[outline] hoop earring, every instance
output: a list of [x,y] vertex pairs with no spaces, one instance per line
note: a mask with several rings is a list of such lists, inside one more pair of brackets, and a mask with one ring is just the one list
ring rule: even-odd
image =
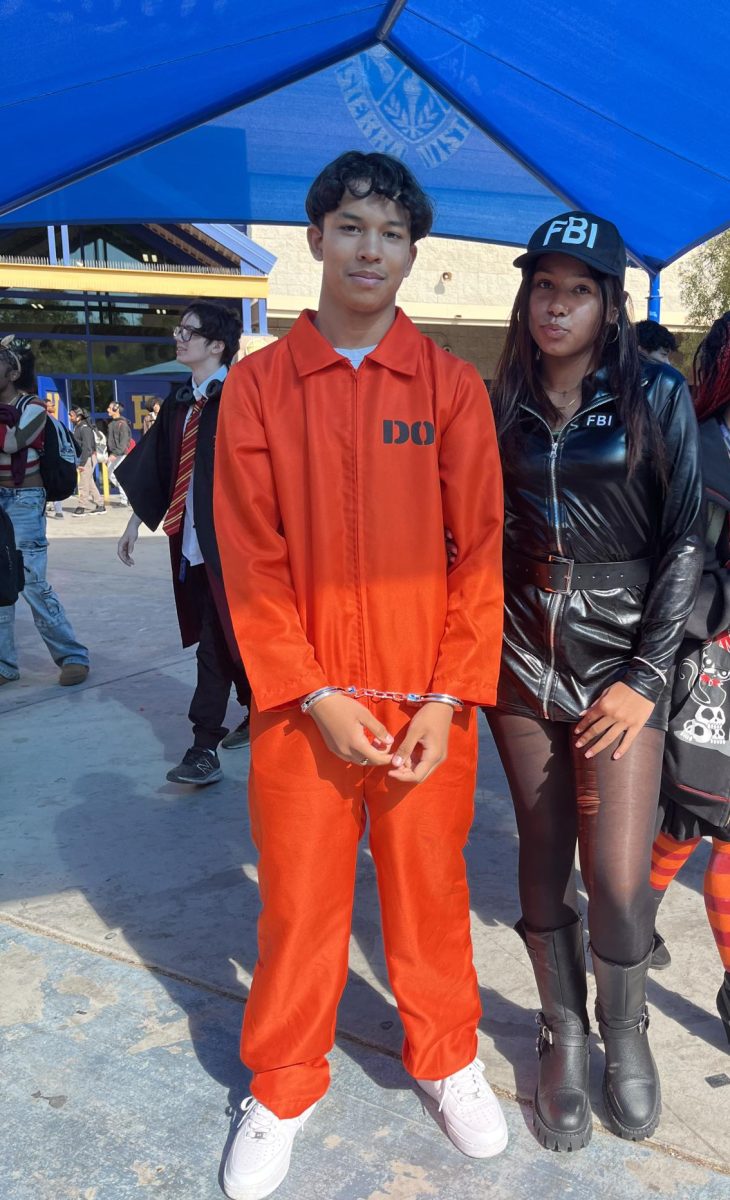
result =
[[615,343],[618,341],[620,333],[620,325],[617,321],[614,326],[615,332],[614,336],[606,339],[606,345],[610,345]]

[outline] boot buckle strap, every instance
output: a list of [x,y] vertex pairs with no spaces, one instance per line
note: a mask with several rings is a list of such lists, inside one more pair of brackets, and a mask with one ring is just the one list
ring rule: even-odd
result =
[[645,1008],[641,1015],[638,1025],[638,1030],[640,1034],[644,1034],[649,1027],[650,1023],[649,1013],[647,1008]]
[[541,1057],[545,1045],[553,1046],[554,1042],[553,1032],[546,1023],[545,1017],[542,1012],[538,1012],[535,1017],[535,1020],[539,1030],[536,1045],[536,1051]]

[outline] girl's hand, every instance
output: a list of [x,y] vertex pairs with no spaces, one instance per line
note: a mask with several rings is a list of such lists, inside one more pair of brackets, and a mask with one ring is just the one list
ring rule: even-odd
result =
[[574,731],[577,740],[575,744],[579,748],[590,742],[590,747],[584,754],[588,760],[620,738],[620,745],[611,756],[614,761],[624,756],[652,713],[655,704],[624,683],[618,682],[604,690],[597,700],[583,713]]

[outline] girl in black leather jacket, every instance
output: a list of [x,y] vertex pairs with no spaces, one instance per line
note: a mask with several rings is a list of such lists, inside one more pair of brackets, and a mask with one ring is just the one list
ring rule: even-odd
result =
[[539,228],[516,263],[524,272],[493,391],[505,476],[505,633],[498,702],[487,715],[512,792],[520,838],[521,933],[533,963],[540,999],[539,1077],[534,1110],[534,1126],[542,1145],[555,1150],[575,1150],[589,1141],[587,986],[573,857],[580,832],[581,869],[588,894],[592,957],[597,990],[596,1013],[606,1052],[604,1099],[609,1125],[617,1135],[639,1141],[657,1128],[661,1108],[659,1082],[647,1039],[646,979],[652,944],[654,911],[648,872],[660,783],[671,671],[702,572],[701,487],[696,423],[685,381],[670,366],[640,363],[624,290],[626,251],[616,226],[590,213],[567,213]]

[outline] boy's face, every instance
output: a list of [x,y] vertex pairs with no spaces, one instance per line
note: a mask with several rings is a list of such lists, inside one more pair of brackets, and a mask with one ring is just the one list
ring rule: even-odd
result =
[[411,244],[408,213],[400,204],[375,193],[359,199],[346,191],[337,210],[325,215],[322,229],[310,225],[307,236],[313,257],[323,264],[322,296],[352,312],[378,314],[393,305],[401,283],[409,274],[416,256],[416,246]]
[[217,340],[210,340],[201,335],[201,322],[196,312],[188,310],[182,316],[178,328],[182,331],[181,336],[175,336],[176,348],[176,358],[193,372],[212,374],[220,365],[225,348],[224,342]]

